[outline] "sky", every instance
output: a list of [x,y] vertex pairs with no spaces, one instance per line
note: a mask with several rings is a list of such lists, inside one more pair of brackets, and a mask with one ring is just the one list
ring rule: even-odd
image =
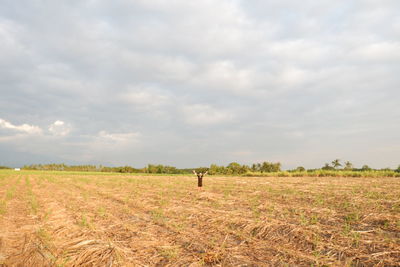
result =
[[110,166],[129,165],[142,168],[149,163],[185,167],[208,166],[213,163],[223,165],[233,162],[244,164],[267,161],[281,162],[284,169],[297,167],[316,168],[337,158],[360,167],[365,164],[375,168],[397,167],[400,162],[400,1],[396,0],[208,0],[198,1],[176,0],[89,0],[34,0],[26,1],[0,0],[0,165],[16,166],[37,163],[98,164]]

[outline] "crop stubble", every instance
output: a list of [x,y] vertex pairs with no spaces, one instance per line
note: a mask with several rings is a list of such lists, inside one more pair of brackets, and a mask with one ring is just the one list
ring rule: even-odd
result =
[[[334,266],[352,265],[357,266],[400,266],[400,178],[311,178],[265,177],[261,178],[229,177],[207,177],[203,191],[196,188],[196,178],[180,176],[130,176],[126,175],[62,174],[34,172],[22,172],[17,175],[9,173],[1,180],[0,198],[6,201],[5,213],[0,214],[0,263],[9,266],[197,266],[205,265],[226,266],[321,266],[325,265]],[[14,191],[11,198],[6,195],[13,187]]]

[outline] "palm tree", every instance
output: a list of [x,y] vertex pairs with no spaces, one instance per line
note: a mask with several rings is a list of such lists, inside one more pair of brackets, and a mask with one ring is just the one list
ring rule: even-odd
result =
[[340,162],[340,159],[336,159],[332,161],[332,164],[335,169],[340,166],[342,166]]

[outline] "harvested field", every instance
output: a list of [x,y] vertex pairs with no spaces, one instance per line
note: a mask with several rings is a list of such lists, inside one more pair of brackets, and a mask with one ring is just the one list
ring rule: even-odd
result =
[[203,190],[197,189],[197,178],[186,176],[139,176],[86,173],[20,172],[2,171],[0,177],[0,266],[324,266],[400,266],[400,178],[265,177],[205,177]]

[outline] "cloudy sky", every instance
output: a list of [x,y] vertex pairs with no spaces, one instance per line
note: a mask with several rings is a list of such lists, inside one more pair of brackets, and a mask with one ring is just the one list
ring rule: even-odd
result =
[[299,166],[318,167],[336,158],[352,161],[357,167],[366,164],[378,168],[398,166],[400,159],[400,0],[206,0],[198,1],[176,0],[59,0],[36,0],[26,1],[0,0],[0,165],[15,166],[34,163],[51,163],[121,165],[143,166],[148,163],[168,164],[180,167],[206,166],[212,163],[279,161],[287,168]]

